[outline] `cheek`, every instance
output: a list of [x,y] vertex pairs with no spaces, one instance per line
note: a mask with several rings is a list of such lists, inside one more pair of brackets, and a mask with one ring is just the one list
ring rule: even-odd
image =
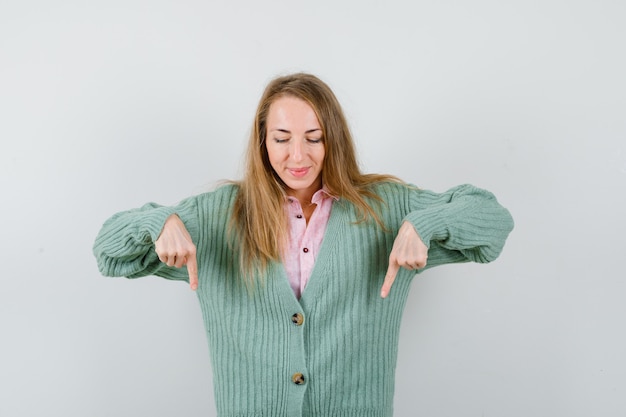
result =
[[322,148],[318,153],[317,152],[316,158],[319,164],[322,164],[325,158],[325,149]]

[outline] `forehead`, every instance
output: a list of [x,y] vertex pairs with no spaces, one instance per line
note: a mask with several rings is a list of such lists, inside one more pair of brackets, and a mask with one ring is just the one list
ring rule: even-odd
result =
[[304,125],[308,128],[316,127],[319,128],[320,124],[316,114],[312,106],[305,101],[299,98],[291,96],[282,96],[273,101],[269,107],[268,118],[267,122],[269,127],[277,124],[300,125]]

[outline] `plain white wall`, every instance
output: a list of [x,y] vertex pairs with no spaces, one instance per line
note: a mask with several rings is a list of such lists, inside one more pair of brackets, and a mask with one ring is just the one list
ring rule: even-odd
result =
[[395,402],[396,416],[461,417],[626,416],[625,274],[622,270],[626,224],[626,5],[620,1],[314,1],[4,1],[0,3],[0,176],[2,204],[0,303],[0,416],[124,417],[129,416],[215,416],[210,365],[197,299],[186,285],[149,277],[135,281],[100,277],[90,248],[103,221],[115,212],[153,201],[168,205],[213,187],[218,180],[239,177],[240,162],[255,105],[266,82],[277,74],[301,70],[316,73],[333,87],[349,116],[365,171],[391,173],[436,192],[466,181],[493,191],[514,216],[517,224],[499,261],[489,265],[454,265],[432,270],[415,279],[403,323]]

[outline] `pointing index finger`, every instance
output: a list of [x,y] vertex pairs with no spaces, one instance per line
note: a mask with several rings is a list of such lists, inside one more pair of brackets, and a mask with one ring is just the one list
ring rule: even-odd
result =
[[381,297],[386,299],[394,282],[397,274],[401,266],[396,262],[390,260],[389,266],[381,289]]
[[198,272],[196,256],[197,255],[193,254],[187,259],[187,267],[189,278],[189,282],[191,289],[195,291],[198,286]]

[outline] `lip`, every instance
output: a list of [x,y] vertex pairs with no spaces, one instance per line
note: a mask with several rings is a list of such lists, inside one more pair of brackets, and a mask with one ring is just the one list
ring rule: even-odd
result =
[[310,169],[309,167],[304,167],[306,168],[289,168],[288,170],[293,177],[300,178],[306,176]]

